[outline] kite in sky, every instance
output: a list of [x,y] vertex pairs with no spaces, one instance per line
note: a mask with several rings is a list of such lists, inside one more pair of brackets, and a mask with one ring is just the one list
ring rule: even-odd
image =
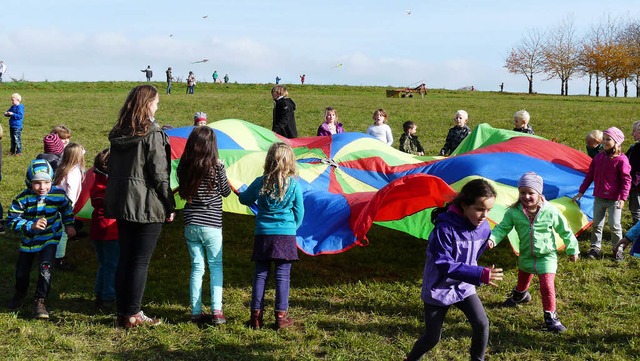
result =
[[332,67],[332,69],[338,68],[342,68],[343,64],[344,63],[338,63],[338,64]]
[[[487,179],[497,190],[498,196],[489,217],[493,226],[501,220],[507,207],[518,199],[517,181],[526,171],[534,171],[544,178],[544,196],[565,215],[576,235],[590,225],[593,206],[592,192],[588,191],[578,205],[571,201],[589,166],[590,158],[585,154],[569,147],[537,137],[506,130],[495,129],[486,124],[479,125],[463,142],[451,157],[420,157],[407,154],[390,147],[380,147],[379,141],[363,133],[344,133],[328,136],[287,139],[279,136],[269,130],[242,120],[228,119],[208,124],[216,131],[220,158],[227,164],[227,176],[232,187],[241,190],[262,174],[262,168],[267,150],[273,142],[282,141],[292,145],[298,162],[299,180],[304,189],[305,217],[297,235],[298,247],[307,254],[314,255],[339,253],[354,247],[368,245],[366,234],[373,223],[426,239],[431,231],[430,215],[433,209],[451,200],[467,181],[480,177]],[[178,186],[175,172],[192,126],[167,130],[172,150],[172,189]],[[92,214],[88,200],[91,177],[88,171],[81,197],[75,208],[78,218],[88,218]],[[253,210],[239,203],[236,194],[224,199],[223,211],[252,215]],[[185,202],[176,198],[179,209]]]
[[205,63],[209,61],[210,60],[206,58],[198,61],[192,62],[190,63],[192,64],[201,63]]

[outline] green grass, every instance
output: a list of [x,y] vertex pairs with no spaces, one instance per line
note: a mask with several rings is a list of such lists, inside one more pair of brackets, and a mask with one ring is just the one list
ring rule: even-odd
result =
[[[84,237],[70,242],[67,255],[76,266],[74,271],[56,273],[49,302],[52,318],[48,323],[31,320],[31,304],[14,314],[3,307],[13,294],[13,277],[18,241],[12,236],[3,236],[0,246],[0,353],[4,359],[28,360],[51,359],[158,360],[181,359],[254,360],[381,360],[402,359],[423,331],[420,289],[426,242],[376,225],[369,231],[370,245],[337,255],[314,257],[302,256],[292,269],[291,315],[297,320],[295,327],[277,332],[268,329],[257,331],[247,328],[253,264],[250,260],[253,222],[252,217],[224,214],[224,310],[229,322],[225,326],[200,329],[188,322],[189,258],[182,235],[182,219],[165,226],[151,265],[144,301],[144,312],[164,319],[165,323],[157,328],[126,331],[113,327],[114,315],[93,310],[93,286],[96,264],[91,242]],[[484,254],[480,264],[495,264],[505,269],[505,279],[498,288],[484,287],[478,289],[491,321],[488,360],[630,360],[640,354],[638,319],[640,314],[638,258],[615,263],[609,259],[571,263],[561,256],[557,280],[558,313],[569,332],[558,336],[542,332],[542,312],[537,280],[532,284],[533,303],[511,310],[499,306],[517,281],[516,257],[504,246]],[[335,106],[347,131],[366,131],[374,109],[381,107],[388,112],[395,138],[399,138],[403,121],[412,120],[419,124],[418,134],[429,155],[438,154],[456,109],[468,110],[471,126],[484,122],[499,128],[512,128],[512,113],[523,108],[530,112],[535,133],[583,150],[585,134],[592,129],[619,126],[631,142],[631,123],[636,120],[639,99],[576,97],[434,90],[424,99],[387,99],[383,87],[306,86],[292,85],[288,91],[298,106],[296,113],[299,132],[305,136],[314,135],[326,106]],[[42,138],[55,124],[64,123],[73,130],[73,139],[87,148],[87,167],[96,153],[109,145],[106,136],[116,119],[119,108],[134,83],[46,83],[0,83],[0,104],[8,108],[11,93],[21,92],[26,110],[23,157],[8,157],[8,123],[3,122],[7,137],[2,141],[5,153],[0,198],[5,208],[24,185],[24,172],[28,161],[42,150]],[[184,84],[174,84],[173,95],[164,96],[163,83],[156,83],[162,93],[157,118],[161,124],[177,126],[191,125],[194,112],[205,111],[210,121],[236,117],[270,128],[272,107],[270,85],[226,84],[199,84],[193,96],[184,95]],[[471,331],[463,315],[453,308],[447,316],[440,344],[426,356],[435,360],[467,360]],[[273,308],[273,288],[267,292],[267,311]],[[581,248],[587,249],[587,234],[581,237]],[[273,324],[271,313],[267,312],[267,327]],[[204,291],[205,304],[209,305],[209,295]],[[626,215],[624,229],[630,225]]]

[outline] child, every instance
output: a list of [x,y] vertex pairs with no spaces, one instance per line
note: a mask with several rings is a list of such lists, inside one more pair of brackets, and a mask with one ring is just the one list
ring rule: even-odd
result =
[[404,132],[401,136],[399,142],[399,150],[403,152],[411,154],[420,156],[424,156],[424,150],[416,134],[417,129],[417,125],[412,121],[406,121],[403,125]]
[[[226,322],[222,309],[222,294],[223,278],[222,259],[223,255],[222,244],[222,197],[226,197],[231,193],[223,163],[218,157],[217,142],[213,128],[200,126],[193,129],[188,139],[177,170],[180,197],[186,200],[186,204],[184,208],[184,233],[191,260],[190,293],[191,315],[191,321],[195,323],[213,322],[215,324],[222,324]],[[210,277],[211,307],[212,314],[207,314],[202,309],[202,282],[205,271],[205,262],[209,265]]]
[[59,136],[55,133],[50,133],[43,138],[43,144],[44,152],[37,155],[35,159],[42,159],[47,160],[53,169],[55,173],[61,161],[62,156],[64,149],[64,145],[62,141]]
[[52,129],[50,133],[53,133],[58,135],[62,142],[65,147],[70,143],[71,137],[71,130],[66,126],[62,124],[56,126]]
[[296,138],[298,135],[295,117],[296,104],[288,96],[288,91],[284,85],[275,85],[271,91],[272,99],[274,100],[273,117],[272,131],[286,138]]
[[525,110],[521,110],[514,113],[514,127],[513,131],[529,134],[535,134],[532,128],[529,124],[530,118],[530,114]]
[[630,193],[628,198],[629,202],[629,210],[632,216],[634,226],[640,219],[640,144],[639,146],[640,138],[640,121],[635,121],[632,126],[632,134],[635,142],[625,154],[629,160],[630,166],[630,172],[631,180]]
[[625,200],[629,195],[631,180],[630,173],[631,169],[628,158],[622,153],[621,146],[624,141],[624,134],[617,127],[611,127],[603,132],[603,151],[595,156],[591,163],[588,171],[579,189],[579,193],[572,198],[575,202],[579,200],[590,185],[594,182],[594,190],[593,221],[591,239],[591,248],[588,254],[589,258],[594,259],[600,257],[601,251],[602,236],[605,214],[608,210],[609,216],[609,225],[611,229],[611,244],[614,248],[613,252],[616,260],[623,260],[622,249],[614,247],[622,237],[621,215]]
[[39,319],[49,319],[49,313],[46,308],[45,301],[49,293],[51,285],[52,269],[57,244],[61,236],[63,224],[68,235],[74,236],[72,206],[62,189],[52,186],[53,170],[46,160],[32,160],[26,172],[26,189],[19,193],[13,201],[7,216],[7,224],[10,229],[20,233],[21,239],[20,250],[16,266],[16,291],[9,305],[9,309],[16,310],[21,308],[29,286],[30,272],[34,257],[39,256],[39,266],[38,279],[35,294],[35,301],[34,318]]
[[96,155],[93,166],[94,180],[90,190],[90,194],[91,204],[93,208],[89,236],[94,245],[98,262],[98,268],[96,277],[95,292],[95,305],[98,310],[104,306],[109,308],[115,301],[115,277],[119,256],[118,231],[116,220],[112,219],[106,218],[104,214],[105,194],[108,176],[108,163],[111,149],[107,148]]
[[196,112],[194,116],[194,126],[202,126],[207,125],[207,114],[203,112]]
[[[72,205],[73,206],[78,200],[82,187],[82,182],[84,178],[85,169],[84,154],[85,150],[80,144],[74,143],[70,143],[64,150],[61,162],[54,177],[53,184],[64,190]],[[67,234],[63,232],[61,239],[57,246],[55,265],[61,269],[69,269],[69,264],[65,264],[66,247],[68,238]]]
[[324,117],[325,121],[319,127],[317,131],[317,136],[324,136],[336,134],[345,132],[344,131],[342,123],[338,122],[338,117],[336,109],[332,107],[326,107],[324,113]]
[[252,259],[255,263],[251,308],[250,326],[255,329],[263,327],[263,315],[265,287],[269,272],[271,263],[275,264],[275,275],[276,291],[275,310],[276,330],[293,325],[293,321],[288,315],[290,273],[292,262],[298,260],[296,236],[296,230],[300,227],[304,214],[302,187],[294,177],[296,173],[296,159],[291,147],[283,143],[274,143],[269,149],[266,156],[263,176],[256,178],[246,190],[238,195],[241,204],[250,205],[257,201],[258,210],[255,221],[256,225]]
[[640,257],[640,242],[637,241],[640,239],[640,222],[629,229],[624,237],[616,244],[616,248],[620,247],[624,250],[631,242],[633,245],[630,251],[631,255],[635,257]]
[[601,130],[593,130],[587,134],[585,139],[586,145],[586,150],[588,155],[593,159],[598,153],[602,151],[602,142],[603,134]]
[[476,292],[475,286],[486,284],[497,286],[493,281],[502,280],[502,270],[494,266],[490,268],[477,265],[477,261],[485,248],[491,232],[487,217],[495,202],[496,191],[485,179],[474,179],[463,186],[458,196],[445,208],[440,209],[432,215],[435,226],[429,237],[424,271],[421,297],[424,303],[424,319],[426,326],[426,333],[416,341],[406,360],[418,360],[439,342],[445,315],[452,305],[463,312],[472,326],[471,359],[483,361],[489,335],[489,322],[483,306]]
[[370,135],[383,142],[390,146],[393,144],[393,137],[391,129],[387,123],[387,113],[381,108],[374,111],[373,116],[374,124],[368,127],[366,134]]
[[454,119],[455,127],[450,128],[446,138],[445,143],[439,154],[441,156],[446,156],[451,154],[468,135],[471,131],[467,124],[468,120],[468,113],[463,110],[458,110],[455,114]]
[[21,134],[23,126],[24,110],[24,106],[21,102],[21,96],[18,92],[11,95],[11,101],[12,105],[4,114],[5,117],[9,117],[10,133],[10,139],[11,143],[10,150],[10,155],[22,156],[22,147]]
[[578,261],[579,255],[579,249],[578,242],[566,220],[556,208],[546,201],[543,195],[543,178],[533,172],[527,172],[518,181],[519,200],[508,208],[501,222],[493,229],[488,247],[492,248],[500,242],[515,228],[518,238],[518,281],[510,297],[505,301],[505,306],[514,307],[518,304],[530,302],[531,298],[528,290],[534,274],[538,275],[544,315],[544,319],[547,330],[554,332],[564,332],[566,328],[557,317],[556,312],[555,287],[555,274],[557,270],[557,253],[554,231],[562,238],[566,247],[566,252],[572,262]]

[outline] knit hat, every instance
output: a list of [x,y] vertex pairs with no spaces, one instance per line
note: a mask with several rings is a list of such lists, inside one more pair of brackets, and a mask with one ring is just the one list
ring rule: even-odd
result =
[[542,177],[533,172],[528,172],[521,176],[518,182],[518,187],[528,187],[533,189],[540,194],[544,193],[543,192],[543,181]]
[[44,137],[43,141],[44,145],[44,152],[47,153],[58,154],[62,154],[64,150],[64,145],[58,134],[54,133],[50,133]]
[[194,116],[194,125],[198,125],[196,124],[201,121],[205,121],[206,123],[207,118],[207,114],[203,112],[196,112]]
[[25,183],[28,188],[31,188],[33,181],[52,181],[54,176],[54,172],[51,166],[46,160],[42,159],[33,159],[30,163],[27,169],[26,174]]
[[624,135],[622,131],[616,127],[611,127],[606,130],[602,133],[607,135],[610,137],[614,140],[616,144],[621,145],[624,141]]

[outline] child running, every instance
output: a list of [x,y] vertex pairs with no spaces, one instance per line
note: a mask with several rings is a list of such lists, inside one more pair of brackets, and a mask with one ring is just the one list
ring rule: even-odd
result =
[[9,305],[10,310],[17,310],[21,308],[29,286],[30,276],[33,261],[37,255],[39,260],[37,283],[34,299],[34,319],[49,319],[49,313],[46,307],[45,302],[51,288],[52,266],[56,251],[56,246],[61,236],[63,227],[68,235],[73,237],[75,233],[72,207],[63,190],[52,185],[53,170],[46,160],[38,159],[30,162],[26,175],[26,189],[19,193],[13,201],[7,216],[7,227],[19,233],[21,238],[20,249],[16,266],[16,275],[15,293]]
[[497,285],[492,281],[502,280],[503,275],[502,270],[493,266],[491,268],[479,266],[477,260],[485,249],[491,232],[487,217],[495,202],[496,191],[485,179],[474,179],[463,186],[458,196],[445,208],[437,210],[432,216],[435,227],[429,236],[424,271],[421,297],[424,303],[424,319],[427,331],[415,343],[406,360],[418,360],[427,352],[437,345],[441,337],[442,327],[446,314],[452,305],[464,312],[472,327],[471,360],[483,360],[489,336],[489,320],[474,287],[483,284]]
[[[70,143],[64,149],[62,159],[55,173],[53,184],[64,190],[66,194],[73,206],[77,201],[80,195],[85,174],[84,147],[76,143]],[[57,247],[55,266],[64,270],[69,270],[70,266],[65,260],[68,235],[64,231]]]
[[[184,210],[184,233],[191,260],[190,291],[191,322],[202,324],[207,323],[222,324],[226,322],[222,309],[223,272],[222,263],[223,252],[222,243],[222,197],[227,197],[231,192],[226,175],[225,168],[218,155],[217,142],[214,130],[206,126],[197,126],[192,131],[188,139],[177,170],[180,197],[187,201]],[[202,286],[206,263],[209,267],[210,275],[211,309],[212,315],[202,311]]]
[[257,200],[257,210],[253,253],[252,259],[255,263],[255,269],[251,305],[250,327],[256,329],[263,328],[264,292],[271,264],[275,264],[274,276],[275,280],[275,330],[291,326],[294,322],[288,315],[290,280],[290,273],[292,262],[298,260],[296,237],[296,232],[303,220],[304,210],[302,187],[294,177],[297,171],[295,155],[291,147],[283,143],[274,143],[269,149],[266,156],[264,167],[264,174],[253,181],[245,191],[239,194],[239,201],[245,205],[253,205]]
[[572,198],[575,202],[579,201],[590,185],[594,182],[594,190],[593,221],[591,239],[591,247],[588,254],[589,259],[595,259],[601,256],[602,235],[606,211],[609,215],[609,224],[611,231],[611,243],[615,260],[622,261],[624,257],[621,247],[615,247],[622,237],[621,216],[625,201],[629,195],[631,184],[631,167],[628,159],[622,151],[621,145],[624,141],[624,135],[621,130],[615,127],[611,127],[603,132],[603,151],[595,156],[591,163],[588,171],[579,189],[579,193]]
[[519,254],[518,261],[518,281],[510,297],[505,301],[505,306],[514,307],[519,304],[531,301],[531,296],[528,290],[534,274],[538,275],[544,315],[544,320],[548,331],[557,332],[564,332],[566,328],[557,317],[556,312],[555,283],[555,276],[557,269],[557,251],[554,231],[563,239],[570,261],[575,262],[579,257],[579,248],[577,240],[564,217],[556,208],[546,201],[543,195],[543,178],[533,172],[527,172],[518,181],[519,198],[517,202],[508,208],[502,221],[493,229],[489,243],[489,249],[501,242],[514,227],[518,237],[517,250]]
[[105,218],[105,194],[108,177],[108,163],[111,149],[107,148],[96,155],[93,166],[94,180],[90,190],[90,198],[93,209],[89,234],[90,239],[92,240],[95,248],[98,264],[95,286],[95,309],[112,308],[115,303],[116,298],[115,291],[115,278],[119,256],[118,229],[116,219]]

